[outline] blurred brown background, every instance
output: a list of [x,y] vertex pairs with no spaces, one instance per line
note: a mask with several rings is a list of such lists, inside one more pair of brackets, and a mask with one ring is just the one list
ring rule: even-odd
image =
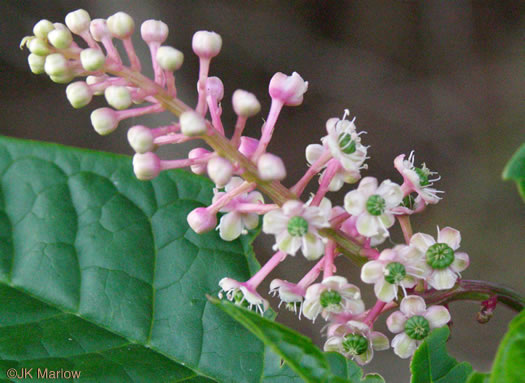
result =
[[[125,137],[130,121],[121,124],[122,128],[108,137],[98,137],[89,124],[89,111],[104,104],[100,99],[80,111],[72,109],[64,96],[65,86],[53,84],[47,77],[31,75],[26,63],[27,51],[19,51],[18,45],[23,36],[30,34],[34,23],[43,18],[61,22],[69,11],[79,8],[87,9],[93,18],[107,17],[121,9],[134,16],[137,26],[147,18],[161,19],[170,26],[170,34],[167,43],[185,52],[185,64],[176,76],[181,98],[192,105],[196,100],[195,87],[198,68],[196,57],[191,53],[191,36],[198,29],[214,30],[223,36],[223,51],[213,63],[211,73],[220,77],[225,85],[223,122],[232,127],[231,93],[239,87],[256,93],[263,105],[263,114],[249,122],[248,134],[256,136],[270,104],[266,86],[273,73],[298,71],[310,84],[303,106],[283,110],[270,150],[285,158],[289,175],[286,184],[292,185],[305,170],[304,148],[325,134],[324,123],[329,117],[342,115],[344,107],[356,116],[358,128],[369,132],[363,141],[371,146],[368,175],[401,181],[392,164],[395,155],[415,149],[417,162],[423,161],[444,178],[436,186],[447,193],[441,202],[413,220],[414,229],[434,234],[436,225],[457,227],[463,234],[462,248],[471,256],[471,266],[464,274],[465,278],[504,282],[524,293],[525,211],[513,184],[501,182],[501,172],[507,160],[524,139],[524,3],[519,1],[207,1],[190,0],[162,1],[45,1],[3,0],[0,4],[0,103],[0,134],[57,142],[69,145],[132,154]],[[500,306],[492,321],[483,326],[474,321],[478,306],[472,303],[456,303],[451,306],[454,323],[449,349],[458,360],[467,360],[480,370],[488,371],[499,342],[513,313]],[[408,362],[401,361],[390,352],[378,353],[366,371],[380,371],[389,382],[408,382]],[[280,312],[278,319],[312,337],[322,346],[321,319],[314,327],[305,319],[299,322],[290,313]],[[311,265],[299,255],[271,276],[296,281]],[[258,258],[263,262],[271,253],[271,239],[261,237],[256,243]],[[358,283],[358,271],[343,259],[338,259],[339,273]],[[168,122],[170,117],[162,115],[142,120],[153,126]],[[371,286],[362,285],[367,304],[374,303]],[[139,53],[147,64],[147,51],[135,33]],[[187,148],[178,147],[163,155],[184,156]],[[341,203],[344,192],[333,196],[334,202]],[[401,236],[395,230],[392,241],[401,242]]]

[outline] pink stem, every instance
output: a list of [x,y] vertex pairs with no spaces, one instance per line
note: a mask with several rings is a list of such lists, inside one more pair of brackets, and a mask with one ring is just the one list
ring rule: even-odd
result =
[[103,81],[97,82],[93,84],[89,85],[90,90],[94,92],[98,92],[103,91],[108,87],[113,85],[122,86],[127,86],[129,85],[128,81],[124,80],[125,79],[115,77],[111,77]]
[[366,317],[364,321],[364,323],[371,327],[372,326],[374,322],[381,313],[386,304],[387,303],[380,300],[377,300],[377,301],[373,307],[369,312]]
[[174,73],[166,70],[164,70],[164,74],[166,79],[167,87],[168,94],[172,97],[175,98],[177,94],[175,82],[175,78]]
[[233,146],[238,147],[240,142],[240,139],[244,130],[246,124],[247,118],[242,116],[238,116],[235,126],[234,134],[231,140]]
[[323,268],[323,280],[327,278],[332,276],[335,268],[334,263],[334,259],[336,255],[336,245],[334,241],[330,240],[329,240],[325,248],[325,260]]
[[139,72],[141,71],[141,64],[139,59],[137,55],[136,54],[132,41],[131,37],[126,37],[128,38],[123,39],[123,44],[127,55],[130,61],[130,65],[132,70]]
[[330,221],[330,225],[334,228],[339,228],[349,217],[350,219],[350,214],[345,212],[333,217]]
[[275,204],[268,204],[248,203],[240,203],[236,205],[235,210],[240,213],[251,213],[264,214],[268,212],[276,209],[280,207],[279,206]]
[[207,102],[209,108],[212,121],[213,127],[224,136],[224,130],[222,122],[220,118],[220,111],[218,107],[218,103],[216,99],[211,96],[207,96],[206,98]]
[[246,283],[248,285],[254,289],[256,289],[259,284],[267,277],[270,272],[274,269],[283,261],[284,261],[287,256],[287,254],[281,251],[279,251],[274,254],[256,274],[249,279]]
[[326,194],[328,192],[329,186],[333,178],[336,174],[340,167],[339,161],[333,159],[328,162],[327,167],[322,177],[322,180],[317,192],[312,202],[311,201],[311,206],[319,206],[319,205]]
[[206,98],[206,81],[208,77],[209,69],[211,60],[208,58],[199,58],[199,70],[198,91],[198,101],[197,105],[195,109],[197,112],[203,116],[205,116],[207,111]]
[[273,98],[267,120],[263,127],[262,135],[257,148],[255,152],[253,157],[255,162],[259,156],[265,152],[268,145],[272,137],[274,129],[276,123],[281,110],[284,105],[282,101]]
[[196,164],[200,164],[205,163],[208,161],[212,154],[210,153],[211,154],[207,155],[197,158],[190,159],[170,160],[162,160],[160,164],[161,170],[173,169],[191,166]]
[[362,248],[359,253],[360,253],[360,255],[372,260],[379,258],[380,252],[373,248]]
[[318,261],[318,262],[297,284],[298,287],[300,287],[305,290],[309,286],[317,279],[321,271],[324,267],[325,263],[325,256]]
[[233,200],[237,196],[241,194],[249,192],[255,188],[256,185],[257,184],[245,181],[235,188],[224,194],[220,197],[212,204],[207,208],[211,213],[216,213],[224,206]]
[[114,63],[120,67],[122,66],[122,61],[118,52],[113,43],[111,38],[109,37],[105,37],[107,38],[103,38],[101,42],[106,50],[108,58],[112,60]]
[[302,194],[305,188],[310,181],[324,166],[331,158],[331,154],[329,150],[325,150],[322,155],[318,158],[306,172],[303,176],[290,190],[298,196]]
[[97,43],[92,37],[89,31],[90,30],[86,30],[80,34],[80,36],[87,44],[90,48],[101,50],[100,46]]
[[170,134],[162,136],[156,137],[154,140],[154,144],[158,145],[175,144],[186,142],[192,140],[196,139],[199,137],[194,137],[186,136],[182,134],[170,133]]
[[124,119],[140,116],[147,114],[154,113],[159,113],[165,110],[161,104],[155,104],[153,105],[149,105],[144,107],[124,110],[116,111],[118,120],[120,121]]
[[396,216],[401,227],[405,241],[408,244],[406,245],[410,244],[410,240],[413,234],[409,215],[399,215],[397,216]]
[[160,43],[156,42],[149,42],[148,45],[151,55],[151,59],[154,72],[154,81],[162,87],[164,87],[165,83],[165,79],[163,75],[163,71],[157,61],[156,58],[157,51],[160,45]]

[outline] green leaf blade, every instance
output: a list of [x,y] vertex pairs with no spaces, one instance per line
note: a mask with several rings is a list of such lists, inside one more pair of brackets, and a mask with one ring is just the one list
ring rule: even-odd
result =
[[504,180],[511,180],[515,181],[518,188],[519,193],[525,202],[525,143],[523,143],[514,154],[504,168],[502,176]]

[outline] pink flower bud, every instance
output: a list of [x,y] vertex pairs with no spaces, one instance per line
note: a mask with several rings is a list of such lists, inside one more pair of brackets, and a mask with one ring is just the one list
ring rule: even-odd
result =
[[98,18],[100,19],[95,19],[91,21],[90,26],[90,32],[92,36],[95,41],[100,42],[104,39],[111,38],[111,34],[107,26],[107,24],[106,20],[102,19]]
[[101,135],[106,135],[112,132],[117,128],[119,120],[116,111],[110,108],[100,108],[93,111],[90,116],[91,122],[96,132]]
[[78,9],[78,10],[68,13],[65,18],[65,22],[67,26],[72,32],[76,34],[80,34],[86,31],[90,26],[90,22],[91,20],[88,12],[82,9]]
[[207,94],[211,96],[218,101],[221,101],[224,95],[224,87],[222,81],[217,77],[209,77],[206,81],[206,86]]
[[139,180],[150,180],[158,176],[161,169],[161,165],[159,157],[155,154],[151,152],[143,153],[144,154],[139,153],[135,154],[133,158],[133,169],[136,176]]
[[[211,152],[203,148],[193,148],[188,154],[188,158],[190,159],[194,159],[199,158],[210,153]],[[206,171],[207,164],[204,163],[202,164],[191,165],[191,171],[196,174],[200,175],[205,173]]]
[[144,153],[152,151],[154,147],[154,138],[152,133],[150,129],[142,125],[137,125],[132,127],[128,131],[127,136],[130,146],[134,149],[136,153]]
[[257,162],[258,172],[261,179],[266,181],[277,180],[283,180],[286,176],[286,170],[283,162],[281,158],[277,156],[270,153],[263,153],[259,158]]
[[195,232],[199,234],[207,232],[212,230],[217,226],[217,221],[216,214],[211,213],[207,208],[201,207],[195,209],[187,215],[187,221],[189,225]]
[[231,163],[226,159],[222,157],[217,156],[212,158],[208,163],[207,168],[208,175],[213,182],[220,188],[225,186],[231,179],[233,172],[233,167]]
[[214,57],[218,55],[221,49],[222,45],[222,39],[220,35],[214,32],[206,31],[197,31],[194,35],[192,41],[192,47],[195,54],[201,58],[209,59]]
[[167,39],[168,34],[169,30],[167,25],[161,21],[149,19],[142,23],[141,28],[141,35],[143,40],[147,43],[153,43],[153,42],[161,44]]
[[239,89],[233,93],[232,100],[233,108],[236,114],[243,117],[248,118],[253,116],[257,114],[260,110],[261,106],[255,95],[249,92]]
[[303,94],[307,91],[308,85],[297,72],[293,72],[291,76],[288,76],[278,71],[272,78],[269,85],[269,92],[271,97],[280,101],[285,105],[290,106],[299,106],[303,101]]
[[256,150],[259,144],[259,140],[250,137],[244,136],[243,135],[240,139],[239,152],[243,154],[245,156],[249,158],[251,157]]

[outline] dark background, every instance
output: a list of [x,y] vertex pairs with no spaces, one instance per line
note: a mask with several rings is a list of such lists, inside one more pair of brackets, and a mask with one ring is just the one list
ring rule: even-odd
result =
[[[105,18],[121,9],[133,16],[138,29],[142,21],[150,18],[161,19],[170,26],[170,34],[167,43],[185,52],[185,65],[176,75],[180,98],[192,105],[196,100],[197,60],[191,50],[191,36],[199,29],[214,30],[223,36],[223,51],[212,64],[211,74],[219,76],[225,85],[223,122],[230,132],[235,119],[231,109],[231,95],[237,87],[255,92],[263,106],[263,113],[249,121],[247,133],[256,137],[269,106],[268,83],[273,73],[298,71],[310,84],[302,106],[284,109],[269,150],[285,158],[289,177],[284,184],[291,185],[305,172],[304,148],[325,134],[324,123],[329,117],[341,116],[346,107],[357,117],[358,129],[369,131],[363,142],[371,146],[368,175],[402,181],[391,164],[396,155],[415,149],[417,162],[423,161],[444,178],[436,185],[447,192],[441,202],[413,220],[414,230],[435,234],[436,226],[451,226],[462,230],[462,248],[471,256],[471,266],[464,274],[465,278],[504,282],[523,293],[524,239],[524,210],[513,183],[501,182],[501,172],[507,160],[524,139],[524,3],[517,1],[208,1],[185,0],[171,1],[69,1],[0,1],[0,134],[36,139],[101,150],[132,154],[126,139],[126,128],[135,122],[126,120],[113,135],[98,137],[89,124],[89,111],[105,104],[99,99],[80,111],[72,109],[65,98],[65,86],[52,83],[48,78],[31,74],[26,63],[27,51],[19,51],[18,45],[23,36],[31,34],[33,24],[43,18],[61,22],[69,11],[83,7],[95,18]],[[480,325],[474,319],[478,308],[476,304],[463,302],[450,305],[454,323],[449,350],[459,360],[467,360],[480,370],[488,371],[499,342],[513,313],[499,306],[491,323]],[[383,373],[388,382],[408,382],[408,362],[399,360],[391,351],[377,354],[366,370]],[[311,336],[322,346],[321,319],[315,325],[282,311],[277,319]],[[312,265],[299,255],[270,276],[296,281]],[[343,259],[337,259],[338,273],[361,285],[367,304],[374,303],[372,287],[360,284],[357,269]],[[258,258],[262,262],[271,255],[272,238],[261,238],[256,243]],[[147,73],[151,73],[146,49],[135,32],[137,46]],[[153,126],[170,122],[170,116],[162,115],[142,120]],[[183,157],[189,147],[178,147],[162,154],[168,158]],[[334,202],[341,203],[347,187],[333,197]],[[398,231],[394,231],[392,241],[403,241]]]

